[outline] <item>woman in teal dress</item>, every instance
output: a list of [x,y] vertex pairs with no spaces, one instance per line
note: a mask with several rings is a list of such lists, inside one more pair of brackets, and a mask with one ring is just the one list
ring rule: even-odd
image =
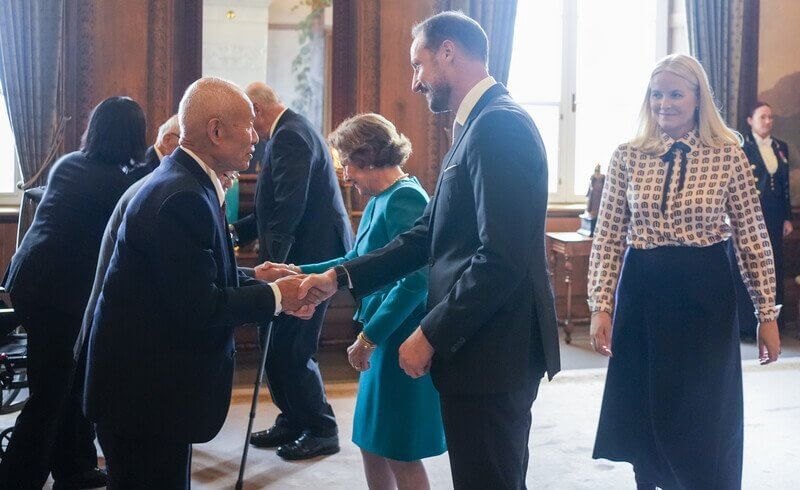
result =
[[[398,351],[400,345],[418,326],[424,314],[427,295],[427,269],[421,269],[363,299],[354,319],[363,325],[363,331],[348,349],[349,363],[361,372],[354,416],[353,441],[361,449],[369,488],[427,489],[430,485],[421,459],[445,453],[446,448],[438,395],[428,374],[415,380],[405,374],[399,366]],[[362,195],[372,196],[364,210],[353,250],[343,257],[318,264],[295,266],[269,264],[268,267],[284,267],[301,273],[318,273],[384,246],[398,235],[410,229],[423,212],[429,198],[417,179],[402,172],[402,166],[412,151],[407,138],[397,132],[393,124],[378,114],[362,114],[344,121],[328,138],[341,157],[346,177]]]

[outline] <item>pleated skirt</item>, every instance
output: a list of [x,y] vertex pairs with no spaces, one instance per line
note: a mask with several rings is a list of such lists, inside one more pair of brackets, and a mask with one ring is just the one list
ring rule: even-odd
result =
[[666,489],[739,489],[741,485],[743,438],[743,408],[741,363],[738,332],[734,323],[735,297],[733,282],[724,243],[707,247],[660,247],[649,250],[628,249],[618,284],[612,338],[612,347],[593,457],[629,462],[633,465],[637,480],[652,483]]

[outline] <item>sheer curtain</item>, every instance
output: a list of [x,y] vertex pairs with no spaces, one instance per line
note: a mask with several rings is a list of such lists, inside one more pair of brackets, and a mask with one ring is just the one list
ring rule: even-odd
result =
[[[13,131],[24,189],[44,184],[47,176],[46,170],[55,158],[60,148],[67,118],[64,111],[62,54],[64,30],[64,0],[4,0],[0,15],[0,77],[11,126]],[[24,198],[20,210],[18,241],[23,237],[33,219],[35,205]]]

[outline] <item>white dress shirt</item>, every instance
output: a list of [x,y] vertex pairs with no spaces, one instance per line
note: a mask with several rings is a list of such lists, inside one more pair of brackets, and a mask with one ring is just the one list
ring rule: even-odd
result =
[[758,146],[759,151],[766,168],[770,175],[774,175],[778,168],[778,159],[772,146],[773,140],[770,135],[766,138],[762,138],[753,132],[754,139]]
[[462,127],[466,122],[469,115],[483,94],[498,82],[491,76],[488,76],[477,83],[465,96],[461,102],[455,116],[455,123],[460,124]]

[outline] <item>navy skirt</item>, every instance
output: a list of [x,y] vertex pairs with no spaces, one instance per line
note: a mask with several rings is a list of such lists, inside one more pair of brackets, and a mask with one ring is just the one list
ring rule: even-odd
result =
[[649,250],[628,249],[618,284],[612,338],[612,349],[593,457],[633,463],[637,480],[654,484],[666,489],[740,489],[743,440],[743,402],[739,336],[734,324],[735,296],[731,272],[723,243],[707,247],[661,247]]

